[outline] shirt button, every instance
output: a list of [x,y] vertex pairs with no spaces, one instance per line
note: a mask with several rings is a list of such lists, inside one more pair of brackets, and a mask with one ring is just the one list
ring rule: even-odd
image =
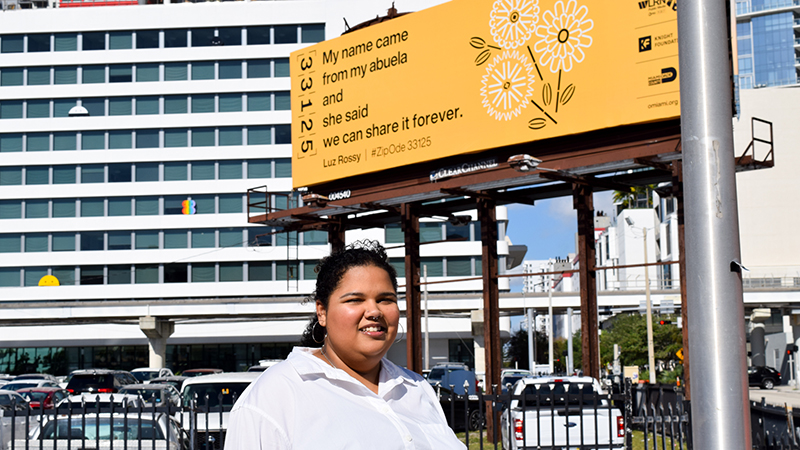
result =
[[406,435],[405,438],[406,441],[411,442],[413,439],[411,435]]
[[384,405],[380,407],[380,412],[384,414],[388,414],[390,410],[390,408],[388,406]]

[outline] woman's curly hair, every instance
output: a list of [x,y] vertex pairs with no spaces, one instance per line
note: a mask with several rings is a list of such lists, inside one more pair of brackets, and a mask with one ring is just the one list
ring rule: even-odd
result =
[[[363,240],[354,242],[343,250],[332,254],[322,259],[314,269],[317,274],[316,289],[306,300],[307,302],[318,301],[327,309],[330,296],[336,289],[347,271],[354,267],[374,266],[385,270],[389,276],[394,290],[397,291],[397,272],[389,262],[385,249],[377,241]],[[301,340],[301,345],[308,347],[320,347],[327,332],[319,323],[315,312],[304,331]]]

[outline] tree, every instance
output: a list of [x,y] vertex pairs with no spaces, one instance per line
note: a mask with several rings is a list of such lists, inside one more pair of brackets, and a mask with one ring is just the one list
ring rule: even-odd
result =
[[[646,316],[638,314],[618,314],[605,322],[603,332],[600,337],[601,364],[605,365],[613,363],[613,347],[616,343],[620,348],[620,363],[624,366],[644,366],[648,364],[648,356],[646,322]],[[674,323],[676,318],[671,315],[653,315],[653,331],[654,353],[655,360],[665,362],[678,361],[676,354],[678,350],[682,348],[682,336],[681,331]],[[662,319],[670,323],[659,324]]]
[[[530,370],[528,362],[528,335],[527,330],[521,328],[511,333],[511,337],[504,347],[504,359],[508,362],[511,367],[518,367],[521,369]],[[541,327],[535,334],[535,362],[540,364],[548,359],[547,353],[548,349],[548,344],[547,335],[545,327]]]
[[[647,185],[645,186],[641,186],[631,187],[629,191],[614,191],[612,198],[613,203],[619,205],[618,212],[625,209],[632,208],[650,208],[653,206],[652,201],[652,192],[656,186],[654,185]],[[646,207],[644,201],[646,198]]]

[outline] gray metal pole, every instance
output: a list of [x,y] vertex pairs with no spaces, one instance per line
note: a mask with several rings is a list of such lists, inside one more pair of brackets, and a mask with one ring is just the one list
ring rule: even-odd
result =
[[554,374],[554,335],[553,337],[554,329],[553,319],[552,296],[553,282],[551,274],[548,283],[548,349],[549,357],[548,362],[550,375]]
[[430,370],[429,363],[430,365],[430,353],[429,330],[429,323],[428,321],[429,317],[428,304],[427,265],[423,265],[423,275],[424,289],[423,293],[424,311],[425,334],[424,337],[424,370]]
[[732,126],[730,65],[728,54],[725,3],[705,0],[682,0],[678,8],[679,58],[682,148],[684,170],[686,263],[688,304],[687,311],[693,325],[688,329],[692,383],[691,388],[694,449],[752,449],[746,366],[745,329],[740,260],[740,250]]
[[567,374],[570,375],[574,372],[573,345],[573,332],[572,328],[573,308],[567,308],[567,347],[568,351],[567,362]]
[[650,291],[650,286],[649,273],[647,264],[648,260],[647,245],[648,247],[647,236],[647,228],[642,226],[644,246],[644,272],[645,282],[646,304],[646,321],[648,356],[648,362],[649,384],[656,384],[656,370],[655,365],[652,320],[652,307]]
[[535,365],[534,340],[534,328],[535,326],[533,312],[532,308],[527,308],[527,324],[528,350],[528,354],[529,370],[533,372]]

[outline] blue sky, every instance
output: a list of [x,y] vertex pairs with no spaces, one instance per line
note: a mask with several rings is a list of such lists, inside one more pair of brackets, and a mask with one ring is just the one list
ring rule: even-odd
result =
[[[563,197],[537,202],[535,206],[515,204],[508,206],[508,214],[509,218],[507,234],[514,245],[527,245],[528,249],[525,260],[542,260],[555,257],[565,257],[570,253],[575,253],[575,235],[577,231],[576,216],[571,197]],[[611,198],[612,191],[594,194],[594,203],[595,211],[603,211],[610,215],[613,210]],[[512,291],[520,293],[522,283],[520,278],[512,278]]]

